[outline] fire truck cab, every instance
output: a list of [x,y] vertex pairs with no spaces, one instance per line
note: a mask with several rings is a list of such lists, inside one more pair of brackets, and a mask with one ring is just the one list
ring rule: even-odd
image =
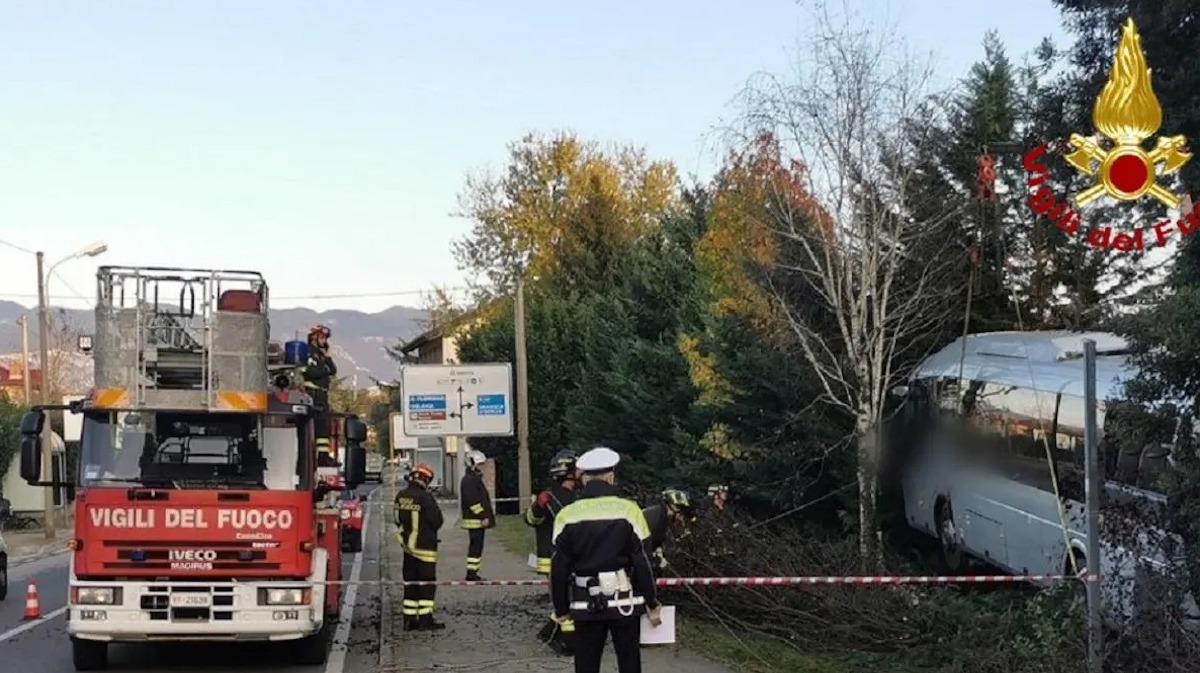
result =
[[[68,626],[76,670],[106,669],[108,644],[172,641],[287,641],[288,656],[303,665],[325,662],[340,601],[342,518],[330,485],[319,478],[313,420],[320,413],[302,387],[299,361],[283,366],[269,362],[268,288],[257,272],[154,268],[100,267],[93,346],[95,387],[86,398],[67,407],[38,407],[26,414],[21,425],[20,476],[32,485],[57,486],[42,476],[48,409],[83,414],[70,571]],[[354,489],[364,480],[366,425],[352,416],[342,423],[344,488]]]

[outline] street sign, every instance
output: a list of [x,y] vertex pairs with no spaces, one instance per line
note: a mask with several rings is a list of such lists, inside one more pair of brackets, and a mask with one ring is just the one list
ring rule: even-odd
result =
[[392,412],[389,417],[390,423],[389,427],[390,431],[391,448],[397,450],[416,449],[418,446],[418,438],[405,434],[403,419],[403,414],[399,412]]
[[512,408],[512,369],[509,363],[455,365],[406,365],[401,371],[403,433],[411,437],[430,436],[511,436],[514,431]]

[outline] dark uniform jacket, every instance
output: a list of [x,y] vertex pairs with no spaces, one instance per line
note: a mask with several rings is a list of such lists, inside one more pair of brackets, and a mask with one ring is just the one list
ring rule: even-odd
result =
[[669,535],[670,521],[666,506],[660,503],[646,508],[643,511],[649,530],[649,537],[646,542],[646,550],[657,570],[661,570],[665,565],[663,553],[663,547]]
[[[461,528],[468,529],[490,528],[496,524],[491,499],[483,480],[482,475],[474,471],[468,471],[463,477],[460,484],[461,504]],[[488,525],[484,525],[484,519],[489,520]]]
[[[634,501],[618,497],[616,488],[602,481],[593,481],[585,485],[578,499],[562,509],[555,518],[551,572],[551,592],[556,614],[569,615],[576,620],[606,620],[638,615],[658,605],[652,566],[644,548],[650,534],[643,513]],[[622,613],[611,607],[597,613],[576,606],[588,601],[588,590],[577,585],[576,578],[595,578],[599,573],[625,570],[631,582],[633,595],[643,597],[644,603]]]
[[535,529],[535,537],[537,564],[537,572],[541,574],[550,574],[550,561],[553,551],[553,541],[554,521],[559,511],[578,498],[577,490],[564,488],[561,483],[554,483],[542,492],[546,494],[545,507],[535,503],[524,513],[525,523]]
[[444,521],[439,504],[428,490],[415,484],[411,484],[397,494],[394,505],[395,522],[400,529],[400,540],[405,553],[425,562],[437,563],[438,533]]
[[304,380],[313,387],[326,392],[330,389],[333,377],[337,376],[337,367],[333,360],[326,351],[314,345],[310,345],[308,360],[303,371]]

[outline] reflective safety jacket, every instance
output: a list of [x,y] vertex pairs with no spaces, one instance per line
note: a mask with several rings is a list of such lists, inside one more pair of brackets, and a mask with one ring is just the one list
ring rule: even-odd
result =
[[524,514],[525,523],[535,529],[535,536],[537,567],[537,574],[549,575],[551,558],[553,551],[553,534],[555,518],[560,510],[577,499],[577,490],[564,488],[561,483],[554,483],[537,496],[533,504]]
[[655,566],[657,571],[661,571],[666,565],[663,548],[669,534],[670,522],[666,506],[660,503],[646,508],[643,511],[649,530],[649,536],[646,542],[646,550]]
[[439,503],[429,491],[419,485],[411,484],[397,494],[394,504],[395,523],[400,530],[398,536],[405,553],[421,561],[432,563],[437,561],[438,534],[444,520]]
[[[585,485],[578,499],[562,509],[555,518],[553,538],[554,548],[551,564],[551,592],[556,614],[563,616],[569,614],[575,621],[606,620],[634,617],[658,605],[651,562],[645,551],[649,530],[643,513],[635,502],[618,496],[616,488],[602,481],[594,481]],[[619,576],[619,581],[611,579],[614,574]]]
[[337,374],[337,367],[333,360],[326,351],[311,344],[309,354],[306,364],[301,371],[304,381],[305,388],[328,392],[333,379]]
[[[472,529],[489,528],[495,526],[495,517],[490,496],[481,474],[473,470],[467,472],[463,477],[460,484],[461,506],[461,527],[468,530]],[[487,525],[483,524],[485,519],[489,521]]]

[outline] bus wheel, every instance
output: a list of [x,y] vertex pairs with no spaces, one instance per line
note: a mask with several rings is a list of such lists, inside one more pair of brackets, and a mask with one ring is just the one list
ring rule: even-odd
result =
[[953,518],[953,513],[950,501],[945,498],[939,498],[935,507],[935,524],[938,536],[940,549],[939,560],[944,572],[955,573],[961,571],[964,565],[964,556],[960,537]]

